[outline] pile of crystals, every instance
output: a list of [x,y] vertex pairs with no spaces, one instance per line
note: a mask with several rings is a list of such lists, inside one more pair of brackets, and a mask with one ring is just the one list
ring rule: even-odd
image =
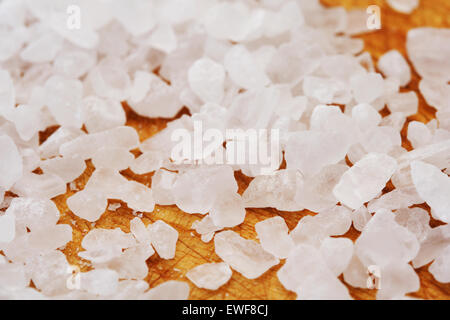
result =
[[[426,266],[437,282],[450,282],[450,68],[450,29],[422,28],[410,30],[407,37],[407,55],[420,77],[419,89],[428,104],[436,110],[436,118],[425,124],[407,118],[418,113],[418,94],[407,89],[412,69],[399,51],[387,51],[375,66],[357,34],[368,32],[366,9],[346,11],[342,8],[322,6],[318,0],[127,0],[0,0],[0,281],[0,298],[57,299],[188,299],[191,282],[198,287],[214,291],[229,281],[234,271],[254,280],[274,266],[283,263],[277,274],[285,289],[295,292],[299,299],[350,299],[348,286],[368,288],[368,280],[382,281],[376,296],[381,299],[401,299],[421,286],[415,268]],[[131,209],[150,216],[156,205],[175,205],[187,214],[204,215],[191,226],[204,242],[211,242],[222,262],[207,263],[188,270],[185,281],[169,281],[150,289],[147,282],[149,257],[156,254],[163,259],[174,259],[179,231],[162,220],[146,225],[139,216],[130,221],[130,230],[93,228],[83,237],[79,254],[91,271],[83,272],[68,262],[62,250],[72,239],[72,225],[61,223],[59,210],[51,199],[72,190],[66,204],[72,213],[92,224],[106,211],[118,208],[107,200],[119,199]],[[269,218],[254,225],[260,241],[247,240],[228,228],[243,224],[247,208],[267,208],[293,212],[307,209],[316,214],[303,217],[291,232],[282,217]],[[166,128],[142,142],[136,130],[126,124],[125,101],[138,116],[170,119]],[[151,187],[124,177],[120,172],[128,168],[137,174],[152,173]],[[79,191],[73,181],[87,169],[87,159],[96,167],[85,187]],[[244,192],[239,194],[235,173],[240,171],[252,180]],[[44,142],[39,142],[39,133],[54,125],[58,127]],[[400,132],[405,127],[412,150],[404,149]],[[353,227],[361,232],[355,243],[344,236]],[[256,141],[259,148],[244,148],[232,153],[242,143],[253,147]],[[175,117],[184,106],[190,113]],[[231,135],[230,131],[250,134]]]

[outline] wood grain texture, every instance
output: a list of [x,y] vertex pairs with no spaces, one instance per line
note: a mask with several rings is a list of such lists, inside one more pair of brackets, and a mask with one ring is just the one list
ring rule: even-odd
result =
[[[323,0],[324,4],[331,6],[341,5],[347,8],[365,8],[372,3],[381,6],[382,29],[360,37],[365,41],[365,50],[369,51],[376,61],[384,52],[395,48],[406,55],[405,48],[406,33],[409,29],[421,26],[450,27],[450,0],[421,0],[420,8],[411,15],[405,15],[394,12],[381,0]],[[201,215],[190,215],[183,212],[175,206],[156,206],[153,213],[143,213],[143,220],[145,224],[162,219],[176,228],[180,232],[175,258],[171,260],[160,259],[156,254],[148,260],[149,273],[146,279],[152,287],[170,279],[186,281],[185,272],[202,263],[221,261],[214,251],[213,241],[204,244],[190,228],[193,222],[201,218]],[[229,282],[217,291],[210,291],[197,288],[191,284],[190,299],[295,299],[295,294],[284,289],[278,280],[276,274],[281,265],[272,268],[257,280],[248,280],[235,271]],[[123,205],[115,212],[107,211],[94,225],[77,217],[67,208],[66,199],[74,192],[68,191],[67,193],[54,199],[62,214],[60,222],[70,224],[73,228],[73,240],[66,247],[64,251],[70,263],[78,265],[85,271],[89,269],[89,265],[78,257],[78,252],[82,250],[80,244],[84,235],[93,228],[113,228],[120,227],[124,232],[129,232],[129,221],[134,217],[132,211],[119,201],[111,200],[110,203],[119,202]],[[247,239],[256,239],[254,223],[278,215],[285,219],[289,228],[293,229],[301,218],[312,213],[307,210],[293,213],[282,212],[272,209],[247,209],[247,217],[243,224],[233,229]],[[421,289],[411,296],[427,299],[450,299],[450,285],[438,283],[427,270],[428,265],[417,270],[421,280]],[[147,119],[136,115],[125,105],[128,118],[127,124],[135,128],[139,133],[141,140],[148,138],[166,126],[168,120],[156,119]],[[414,72],[412,81],[406,89],[417,91],[420,98],[419,113],[408,119],[427,122],[434,117],[435,110],[427,105],[417,89],[419,77]],[[351,295],[357,299],[373,299],[377,291],[349,288]],[[122,172],[127,178],[136,180],[150,187],[152,174],[138,176],[127,170]],[[89,163],[88,169],[76,182],[79,188],[82,188],[94,170],[93,166]],[[236,173],[240,193],[244,190],[251,179]],[[345,236],[355,240],[359,234],[353,227]],[[402,132],[404,147],[411,148],[405,137],[405,129]],[[42,135],[43,139],[50,132]]]

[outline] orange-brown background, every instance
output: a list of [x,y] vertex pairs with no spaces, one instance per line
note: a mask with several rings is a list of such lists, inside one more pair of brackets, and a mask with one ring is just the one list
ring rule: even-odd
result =
[[[353,8],[365,8],[374,3],[381,7],[382,30],[360,36],[365,42],[365,49],[373,55],[375,61],[385,52],[391,49],[397,49],[406,56],[405,46],[406,34],[409,29],[421,26],[450,27],[450,0],[421,0],[420,8],[410,15],[405,15],[395,12],[386,5],[384,0],[322,0],[324,4],[331,6],[344,6],[348,9]],[[201,216],[185,214],[175,206],[156,206],[154,213],[143,213],[143,220],[145,225],[161,218],[179,231],[179,237],[175,258],[171,260],[160,259],[156,254],[148,260],[149,273],[146,279],[151,287],[171,279],[188,281],[184,275],[190,269],[202,263],[221,261],[214,251],[213,241],[204,244],[196,233],[190,230],[191,224]],[[228,283],[215,292],[197,288],[190,283],[191,288],[190,299],[295,299],[295,294],[284,289],[278,280],[276,274],[281,265],[272,268],[257,280],[248,280],[235,271]],[[105,228],[120,227],[124,232],[129,232],[129,222],[134,216],[124,203],[116,212],[107,211],[94,225],[77,217],[68,210],[65,200],[74,192],[70,192],[54,199],[62,214],[60,223],[67,223],[73,226],[73,241],[68,244],[64,251],[70,263],[81,265],[83,272],[89,269],[88,264],[76,255],[81,249],[80,243],[83,237],[92,227]],[[255,239],[254,223],[278,215],[285,219],[290,229],[293,229],[302,217],[311,213],[307,211],[292,213],[282,212],[271,209],[247,209],[247,217],[243,224],[233,229],[246,238]],[[428,265],[417,270],[421,281],[421,289],[411,296],[428,299],[450,299],[450,285],[439,284],[427,270]],[[146,139],[166,126],[167,120],[142,118],[133,113],[125,104],[129,124],[138,130],[141,140]],[[413,79],[407,89],[418,92],[420,103],[419,113],[408,119],[427,122],[434,117],[434,109],[428,106],[418,91],[418,76],[413,72]],[[357,299],[373,299],[377,293],[373,290],[357,289],[349,287],[351,295]],[[151,174],[138,176],[128,170],[122,173],[127,177],[151,186]],[[90,163],[88,169],[76,182],[81,189],[94,169]],[[241,193],[246,187],[250,180],[237,172],[236,176]],[[359,234],[353,227],[346,236],[355,239]],[[44,139],[52,130],[48,130],[40,137]],[[404,146],[410,148],[408,141],[403,139]],[[437,221],[432,221],[432,225],[437,225]],[[405,129],[401,135],[405,136]]]

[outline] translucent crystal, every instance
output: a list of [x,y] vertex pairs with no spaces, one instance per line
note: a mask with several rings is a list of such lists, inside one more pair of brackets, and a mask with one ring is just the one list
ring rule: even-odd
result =
[[378,67],[383,74],[387,77],[395,78],[399,80],[401,86],[406,86],[410,82],[411,78],[411,71],[409,66],[406,60],[401,53],[396,50],[390,50],[381,56],[378,61]]
[[446,29],[441,29],[435,28],[426,27],[408,30],[407,41],[406,45],[408,55],[418,73],[424,78],[431,78],[438,79],[444,82],[448,82],[450,79],[450,67],[447,62],[447,58],[450,52],[450,47],[449,43],[450,35],[450,30]]
[[196,61],[189,70],[188,75],[188,79],[190,87],[199,98],[204,102],[212,102],[219,103],[222,101],[224,94],[224,90],[225,72],[223,66],[208,58],[203,58]]
[[361,206],[360,208],[353,211],[352,214],[352,219],[353,225],[355,229],[361,232],[364,228],[365,226],[372,216],[369,212],[365,206]]
[[94,96],[90,96],[83,99],[83,108],[84,116],[86,120],[84,123],[86,128],[89,133],[93,133],[115,128],[115,127],[125,125],[126,120],[125,113],[120,103],[111,99],[102,99],[98,97]]
[[320,251],[329,269],[338,277],[347,267],[353,255],[353,243],[350,239],[344,238],[330,238],[323,239],[323,241],[320,247]]
[[417,208],[404,208],[397,210],[395,218],[396,222],[405,227],[414,234],[415,234],[419,242],[423,242],[427,237],[431,229],[429,225],[430,218],[428,213],[425,209]]
[[411,143],[414,148],[417,148],[421,146],[425,146],[431,142],[432,138],[432,133],[424,123],[416,121],[411,121],[408,125],[408,139]]
[[296,190],[301,177],[295,170],[279,170],[273,175],[261,175],[254,178],[242,195],[246,208],[273,207],[283,211],[296,211],[304,209],[295,200]]
[[343,206],[336,206],[332,208],[325,210],[314,216],[306,216],[301,219],[295,228],[291,231],[290,235],[296,244],[308,244],[316,246],[320,246],[321,242],[327,237],[341,235],[345,234],[350,228],[352,223],[351,210]]
[[[233,170],[227,166],[220,167],[202,167],[186,171],[184,174],[179,175],[173,186],[173,193],[177,206],[184,211],[188,213],[199,213],[204,214],[208,212],[214,205],[219,196],[223,196],[227,193],[237,193],[237,184],[234,178]],[[205,197],[206,193],[209,196]]]
[[346,165],[336,164],[324,167],[318,174],[299,181],[298,183],[297,190],[295,197],[295,201],[302,207],[315,212],[319,212],[332,207],[337,204],[338,201],[333,193],[333,188],[339,181],[342,175],[348,168]]
[[62,48],[63,43],[63,39],[59,36],[53,33],[49,33],[41,36],[29,43],[21,53],[20,56],[25,61],[33,63],[39,63],[51,61],[55,58],[58,53]]
[[121,60],[115,57],[107,57],[101,61],[89,72],[88,79],[90,85],[97,95],[103,98],[109,98],[118,101],[122,101],[128,98],[131,88],[131,80],[127,72],[126,66],[124,64]]
[[81,289],[93,294],[100,295],[109,295],[113,294],[117,291],[118,287],[119,279],[117,272],[107,269],[96,269],[81,274]]
[[255,225],[255,229],[263,249],[272,254],[276,257],[281,259],[285,259],[294,246],[294,242],[288,234],[289,230],[283,218],[279,217],[273,217],[257,223]]
[[41,162],[40,166],[43,171],[54,174],[58,176],[66,183],[70,182],[74,180],[80,176],[84,171],[86,167],[85,161],[79,157],[76,156],[72,157],[57,157],[43,161]]
[[15,219],[15,215],[12,213],[8,213],[1,216],[0,217],[0,243],[8,243],[14,240],[16,231],[15,230],[16,226]]
[[217,234],[214,239],[215,249],[216,254],[226,263],[245,277],[249,279],[254,279],[260,276],[273,266],[278,264],[279,260],[272,255],[268,253],[256,242],[242,238],[236,233],[232,231],[224,231]]
[[166,53],[169,53],[175,50],[177,46],[177,40],[176,35],[173,29],[170,25],[162,24],[157,27],[151,34],[150,41],[151,46]]
[[171,118],[175,116],[182,107],[182,104],[180,100],[180,92],[173,86],[168,84],[158,77],[153,75],[150,81],[150,87],[147,94],[140,102],[130,104],[134,111],[143,116],[148,117],[156,117]]
[[449,283],[450,281],[450,273],[448,269],[448,266],[450,262],[450,246],[447,246],[435,261],[430,265],[429,269],[428,269],[433,276],[436,280],[442,283]]
[[83,85],[80,81],[55,75],[46,81],[45,85],[46,95],[46,104],[52,115],[61,126],[71,126],[80,128],[83,120],[81,110],[83,91]]
[[348,291],[344,285],[340,282],[328,267],[319,250],[311,246],[305,245],[298,245],[291,253],[285,263],[280,269],[277,274],[280,281],[286,289],[296,292],[299,299],[350,299]]
[[385,210],[380,210],[369,221],[364,228],[360,236],[355,243],[355,251],[361,261],[365,266],[376,265],[381,267],[393,264],[405,264],[412,260],[417,254],[419,250],[419,243],[415,235],[395,221],[395,216],[392,212]]
[[112,5],[113,14],[124,27],[128,32],[135,36],[138,36],[144,34],[152,29],[156,23],[155,18],[152,13],[154,12],[154,7],[152,3],[144,0],[131,0],[129,3],[125,4],[121,2],[114,2]]
[[123,127],[119,126],[112,129],[87,135],[83,135],[62,144],[59,151],[64,156],[78,156],[84,159],[90,159],[97,151],[99,149],[106,145],[111,148],[124,148],[128,150],[136,148],[140,142],[136,131],[132,127],[124,126]]
[[339,201],[353,209],[358,209],[366,202],[374,198],[384,187],[397,168],[397,163],[395,159],[383,154],[371,153],[366,156],[358,162],[346,172],[342,176],[339,182],[332,191]]
[[186,273],[186,277],[195,284],[198,288],[204,288],[210,290],[216,290],[229,281],[233,272],[227,264],[222,262],[223,263],[209,263],[200,265],[190,270]]
[[421,161],[414,161],[411,165],[411,175],[417,191],[420,196],[432,208],[431,212],[433,217],[446,223],[450,222],[450,214],[448,209],[450,206],[450,199],[448,196],[450,192],[450,178],[436,167]]
[[383,79],[381,75],[376,73],[369,73],[365,74],[359,74],[352,77],[350,81],[351,82],[351,86],[355,100],[359,103],[372,103],[383,94],[384,86]]
[[244,46],[236,45],[231,48],[226,54],[224,60],[224,65],[227,72],[231,79],[239,86],[246,89],[253,89],[261,87],[268,84],[269,80],[264,71],[257,63],[251,53]]
[[406,116],[415,115],[418,111],[418,103],[419,105],[417,94],[413,91],[403,93],[399,93],[392,95],[388,97],[387,102],[388,107],[391,112],[402,112]]
[[433,228],[429,231],[425,240],[421,244],[420,249],[417,255],[413,261],[413,265],[415,268],[419,268],[427,264],[439,256],[442,251],[450,244],[450,229],[449,225],[444,225]]
[[164,259],[173,259],[175,255],[176,245],[178,238],[178,232],[172,227],[163,221],[159,220],[152,224],[148,226],[151,236],[152,244],[159,256]]
[[197,233],[201,235],[201,240],[204,242],[209,242],[214,236],[215,232],[221,230],[222,228],[215,225],[212,219],[209,215],[206,215],[205,217],[200,220],[195,221],[192,225],[190,229],[194,229]]
[[58,54],[53,62],[54,70],[59,74],[71,78],[79,78],[84,75],[95,65],[96,61],[96,56],[92,52],[80,50],[65,50]]
[[8,136],[4,135],[0,135],[0,148],[2,152],[0,156],[0,187],[6,190],[10,189],[22,176],[23,172],[23,165],[22,158],[14,141]]
[[36,255],[30,258],[26,262],[26,269],[37,289],[41,290],[45,295],[52,296],[65,293],[69,290],[67,283],[72,274],[72,270],[65,256],[61,251],[54,250],[41,255]]
[[446,84],[444,81],[440,81],[435,79],[422,79],[419,83],[419,89],[421,93],[424,97],[427,103],[431,106],[439,110],[445,111],[450,105],[450,85]]
[[[156,203],[162,205],[169,205],[176,204],[172,193],[172,189],[176,180],[177,174],[173,172],[161,169],[156,171],[152,178],[152,189],[154,198]],[[133,171],[136,172],[135,169],[132,168]]]
[[381,209],[385,209],[394,210],[402,208],[406,208],[412,205],[417,204],[422,202],[422,200],[416,191],[414,187],[410,187],[406,188],[398,188],[379,197],[370,201],[367,207],[370,212],[375,212]]
[[92,158],[92,162],[96,168],[104,168],[113,169],[118,171],[127,169],[131,164],[135,157],[125,148],[113,148],[105,147],[100,149],[94,154]]

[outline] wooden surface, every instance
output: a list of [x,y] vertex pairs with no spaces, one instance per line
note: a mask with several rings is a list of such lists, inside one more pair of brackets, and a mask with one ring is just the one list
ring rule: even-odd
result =
[[[187,281],[191,287],[190,299],[295,299],[295,294],[284,289],[275,275],[281,264],[273,268],[256,280],[248,280],[235,271],[231,280],[217,291],[210,291],[197,288],[183,276],[190,269],[202,263],[221,261],[214,251],[213,241],[204,244],[190,228],[193,222],[202,217],[198,215],[190,215],[183,212],[175,206],[156,206],[154,213],[143,213],[143,220],[145,224],[162,219],[176,228],[180,232],[175,258],[171,260],[162,260],[156,254],[148,260],[149,273],[146,279],[152,287],[171,279]],[[409,29],[421,26],[450,27],[450,0],[421,0],[421,7],[410,16],[396,13],[387,7],[383,1],[353,0],[324,0],[325,5],[343,5],[347,8],[365,8],[372,3],[381,6],[382,30],[361,36],[366,45],[366,49],[376,59],[383,53],[394,48],[405,54],[405,45],[406,33]],[[124,203],[116,212],[106,212],[94,225],[77,217],[68,210],[65,199],[74,193],[68,192],[67,194],[57,197],[55,201],[62,214],[60,222],[69,224],[74,228],[73,241],[68,244],[64,251],[70,263],[80,265],[83,271],[89,270],[88,264],[80,259],[77,254],[80,250],[81,239],[92,227],[105,228],[120,227],[124,232],[129,232],[129,222],[134,216]],[[285,219],[290,229],[293,229],[302,217],[311,213],[307,211],[287,213],[271,209],[248,209],[245,223],[233,229],[246,238],[255,239],[254,223],[278,215]],[[436,282],[425,266],[417,270],[421,280],[421,289],[411,296],[428,299],[450,299],[450,286]],[[165,127],[167,120],[142,118],[136,115],[126,105],[128,124],[138,130],[142,141]],[[409,118],[426,122],[432,119],[435,111],[425,103],[420,93],[420,113]],[[349,287],[351,295],[357,299],[374,299],[376,292],[372,290],[356,289]],[[137,176],[128,170],[122,173],[127,177],[150,186],[152,174]],[[93,166],[89,163],[88,169],[76,182],[81,189],[93,171]],[[246,188],[250,179],[237,172],[236,175],[241,193]],[[418,76],[414,73],[412,82],[407,89],[418,91]],[[353,240],[360,234],[353,228],[345,235]],[[404,146],[410,148],[409,144],[404,138]],[[49,129],[41,138],[49,134]],[[431,225],[438,225],[435,220]]]

